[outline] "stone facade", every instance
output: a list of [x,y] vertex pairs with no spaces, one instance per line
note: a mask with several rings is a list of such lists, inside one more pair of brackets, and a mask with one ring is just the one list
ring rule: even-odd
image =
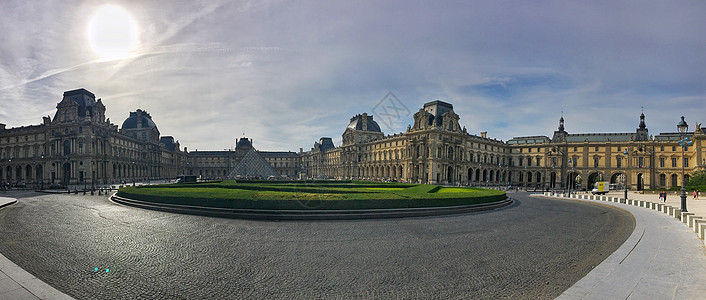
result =
[[6,129],[4,124],[0,124],[0,177],[3,182],[15,185],[33,185],[38,186],[56,184],[103,184],[121,181],[146,180],[176,176],[179,164],[184,161],[185,153],[178,150],[178,142],[168,140],[160,141],[159,132],[148,113],[140,110],[131,113],[121,129],[104,117],[106,108],[100,99],[96,99],[94,94],[84,89],[79,89],[65,92],[53,118],[46,116],[41,124]]
[[105,118],[106,106],[85,88],[65,92],[53,118],[47,115],[41,124],[12,128],[0,123],[0,181],[12,184],[38,185],[59,184],[104,184],[125,181],[173,178],[181,174],[197,175],[204,179],[228,178],[248,152],[254,152],[271,166],[282,178],[323,178],[397,181],[433,184],[519,186],[546,188],[586,188],[598,180],[610,181],[618,189],[626,185],[632,190],[669,188],[682,185],[682,168],[687,175],[706,168],[706,135],[700,125],[684,135],[693,141],[693,145],[684,149],[677,143],[682,138],[678,132],[661,133],[655,136],[650,135],[642,113],[636,132],[623,133],[571,134],[566,131],[563,116],[552,137],[544,136],[516,137],[506,142],[486,137],[485,131],[478,135],[471,134],[459,124],[460,117],[455,113],[451,104],[436,100],[427,103],[414,114],[412,123],[405,132],[385,136],[371,114],[364,113],[352,117],[342,136],[342,145],[336,147],[330,137],[322,137],[310,151],[256,151],[248,138],[238,139],[234,149],[219,151],[181,151],[179,142],[170,136],[161,136],[149,113],[139,109],[130,113],[120,128]]
[[[592,186],[594,181],[608,181],[618,188],[627,187],[632,190],[653,189],[667,189],[682,185],[682,167],[688,182],[688,177],[696,171],[706,169],[706,137],[700,124],[696,124],[696,130],[686,133],[682,136],[677,132],[661,133],[655,136],[649,135],[645,122],[645,115],[641,114],[638,128],[632,133],[610,133],[568,134],[564,128],[564,119],[560,118],[559,127],[551,139],[545,136],[519,137],[511,139],[507,143],[512,155],[512,169],[517,170],[517,175],[512,179],[515,184],[530,186],[538,185],[543,188],[563,188],[567,187],[585,189]],[[693,145],[683,149],[678,142],[684,136],[693,141]],[[682,150],[684,157],[682,161]]]
[[683,134],[695,143],[684,151],[684,161],[681,157],[680,134],[675,132],[661,133],[654,137],[648,134],[644,113],[640,117],[639,127],[632,133],[569,134],[565,130],[563,116],[552,138],[545,136],[516,137],[506,142],[489,138],[482,131],[481,136],[470,134],[458,124],[460,117],[454,112],[451,104],[436,100],[425,104],[414,116],[414,125],[410,125],[406,132],[385,136],[371,117],[366,114],[354,116],[343,134],[343,145],[336,147],[321,147],[324,138],[309,151],[301,154],[304,177],[374,180],[384,180],[438,184],[479,185],[508,185],[541,188],[575,188],[585,189],[598,180],[610,181],[617,189],[626,186],[632,190],[668,188],[682,185],[681,173],[683,166],[687,179],[694,171],[706,169],[706,137],[700,124],[696,124],[696,130]]

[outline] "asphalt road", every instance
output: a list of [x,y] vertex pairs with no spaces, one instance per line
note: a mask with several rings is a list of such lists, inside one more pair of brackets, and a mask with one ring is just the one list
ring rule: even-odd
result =
[[355,221],[279,222],[237,220],[175,214],[140,209],[113,204],[105,196],[49,195],[36,196],[27,192],[14,204],[0,210],[0,252],[39,279],[78,299],[135,299],[139,298],[200,299],[235,299],[394,298],[553,299],[585,275],[622,244],[634,229],[634,220],[630,215],[609,207],[578,202],[531,198],[522,193],[510,195],[517,199],[515,204],[498,210],[450,216],[403,219]]

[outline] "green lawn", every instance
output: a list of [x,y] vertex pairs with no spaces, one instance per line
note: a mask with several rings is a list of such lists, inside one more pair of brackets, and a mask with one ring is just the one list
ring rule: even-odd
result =
[[[163,203],[229,208],[290,209],[347,209],[370,208],[397,208],[459,205],[490,202],[505,199],[505,192],[475,188],[445,187],[430,185],[352,181],[319,181],[315,182],[299,181],[280,182],[276,181],[230,181],[189,184],[176,184],[130,187],[121,188],[118,192],[118,196],[139,200]],[[318,201],[314,205],[311,201]]]

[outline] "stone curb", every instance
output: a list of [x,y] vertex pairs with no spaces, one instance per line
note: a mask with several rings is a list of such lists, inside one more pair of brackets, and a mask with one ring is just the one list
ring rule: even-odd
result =
[[675,207],[661,203],[656,203],[648,201],[615,197],[591,195],[575,195],[577,194],[568,195],[561,193],[545,192],[539,195],[550,197],[554,197],[575,199],[592,200],[605,201],[619,203],[641,207],[664,213],[675,218],[680,221],[694,232],[695,232],[699,239],[703,241],[706,247],[706,219],[702,216],[696,215],[690,212],[681,212],[680,208]]
[[0,208],[13,204],[17,202],[17,200],[13,198],[1,197],[0,198]]
[[511,205],[514,201],[511,197],[501,201],[491,203],[446,207],[418,208],[390,209],[346,210],[337,211],[325,210],[273,210],[239,209],[208,208],[204,207],[168,204],[160,204],[121,197],[114,194],[110,197],[112,202],[135,207],[177,213],[201,215],[205,216],[263,220],[345,220],[378,219],[435,216],[475,212],[495,209]]

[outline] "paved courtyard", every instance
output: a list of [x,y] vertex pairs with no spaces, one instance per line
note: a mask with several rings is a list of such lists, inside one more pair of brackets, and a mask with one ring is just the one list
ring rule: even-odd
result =
[[15,204],[0,210],[0,252],[27,271],[58,289],[78,299],[123,299],[146,298],[194,299],[291,298],[514,298],[554,298],[580,279],[622,244],[633,230],[633,218],[615,209],[584,203],[531,198],[523,194],[515,194],[516,204],[499,210],[443,217],[359,221],[269,222],[214,218],[166,213],[116,205],[103,196],[63,195],[24,196]]

